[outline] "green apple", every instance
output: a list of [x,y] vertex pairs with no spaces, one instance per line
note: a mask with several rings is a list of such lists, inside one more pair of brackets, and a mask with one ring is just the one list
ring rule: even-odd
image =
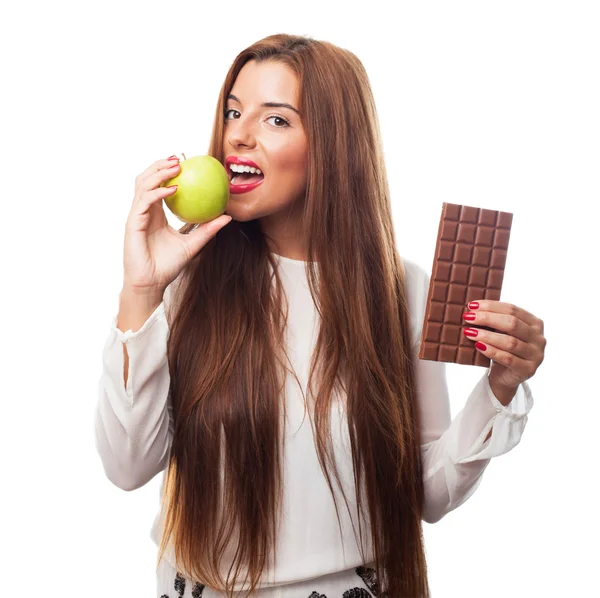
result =
[[161,187],[173,185],[178,185],[177,191],[163,200],[169,209],[180,221],[187,223],[204,223],[212,220],[223,214],[226,209],[229,198],[229,178],[225,167],[215,158],[209,155],[194,156],[188,159],[182,154],[184,159],[180,161],[180,169],[179,174],[169,180],[162,183]]

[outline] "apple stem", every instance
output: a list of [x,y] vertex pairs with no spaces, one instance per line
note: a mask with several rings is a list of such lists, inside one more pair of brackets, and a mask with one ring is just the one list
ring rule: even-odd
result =
[[184,156],[186,155],[182,152],[182,155],[185,161],[187,158]]

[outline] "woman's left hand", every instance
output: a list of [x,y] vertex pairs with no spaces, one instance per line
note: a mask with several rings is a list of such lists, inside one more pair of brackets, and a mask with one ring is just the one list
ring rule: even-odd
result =
[[[469,303],[469,310],[462,315],[465,323],[470,329],[478,331],[476,336],[467,335],[463,329],[464,335],[476,342],[476,348],[493,361],[489,376],[490,384],[507,392],[515,392],[520,384],[533,376],[543,360],[546,344],[543,321],[529,312],[512,304],[493,300],[481,300]],[[479,326],[486,326],[505,333],[488,331],[477,328]],[[468,314],[475,317],[464,317]]]

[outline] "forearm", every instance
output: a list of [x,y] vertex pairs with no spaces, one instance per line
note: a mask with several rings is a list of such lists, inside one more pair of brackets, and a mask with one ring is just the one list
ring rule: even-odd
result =
[[[124,286],[120,294],[119,309],[117,326],[123,333],[131,329],[133,333],[140,329],[163,300],[164,291],[150,292],[142,292],[126,286]],[[126,347],[126,343],[123,341],[124,365],[124,382],[126,388],[129,366],[129,358]]]
[[[98,401],[95,418],[96,445],[107,476],[117,487],[127,490],[132,490],[145,484],[166,466],[172,437],[172,412],[169,397],[170,380],[167,347],[169,329],[162,301],[148,317],[142,316],[143,321],[141,327],[131,320],[121,325],[127,330],[120,330],[118,326],[118,314],[113,317],[113,323],[102,353],[103,370],[98,389]],[[125,366],[127,375],[125,384],[123,378],[123,349],[126,345],[129,357],[129,364]],[[124,315],[129,302],[125,292],[122,298]]]

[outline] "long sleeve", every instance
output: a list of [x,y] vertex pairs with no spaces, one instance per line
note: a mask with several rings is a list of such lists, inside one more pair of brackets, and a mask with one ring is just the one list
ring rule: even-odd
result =
[[[117,314],[113,319],[102,354],[102,372],[98,387],[98,400],[95,413],[95,430],[96,446],[106,474],[112,483],[124,490],[134,490],[144,485],[167,466],[173,432],[172,409],[169,397],[170,377],[167,358],[167,340],[169,331],[165,304],[167,292],[165,298],[139,330],[122,332],[117,326]],[[124,357],[122,343],[126,343],[129,359],[127,387],[124,383]]]
[[[436,522],[466,501],[474,492],[481,482],[483,473],[492,458],[508,452],[519,443],[527,421],[527,416],[533,405],[533,396],[526,381],[519,386],[516,394],[507,406],[503,406],[493,393],[488,378],[491,367],[486,370],[471,392],[464,406],[452,420],[446,374],[446,363],[417,359],[426,300],[429,284],[429,276],[424,269],[409,263],[412,290],[411,305],[413,320],[413,351],[416,361],[418,407],[420,416],[425,495],[424,520],[429,523]],[[491,438],[484,442],[491,428]]]

